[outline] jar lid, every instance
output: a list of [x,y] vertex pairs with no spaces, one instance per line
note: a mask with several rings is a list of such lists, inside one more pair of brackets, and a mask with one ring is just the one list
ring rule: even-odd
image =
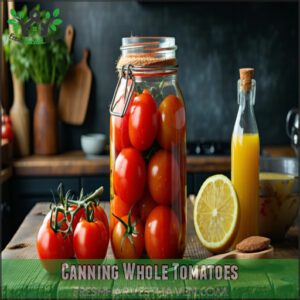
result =
[[154,37],[134,36],[128,37],[122,38],[122,45],[120,49],[122,53],[117,63],[117,69],[121,69],[125,65],[131,65],[139,67],[156,66],[176,66],[177,62],[175,54],[177,47],[175,44],[175,37]]

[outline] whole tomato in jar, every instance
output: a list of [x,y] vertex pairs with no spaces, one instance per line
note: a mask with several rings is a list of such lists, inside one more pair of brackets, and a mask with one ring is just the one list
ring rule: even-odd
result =
[[132,145],[137,149],[141,151],[148,149],[154,141],[156,137],[158,126],[158,116],[157,107],[156,103],[150,93],[146,89],[144,92],[134,98],[130,109],[129,120],[129,137]]
[[178,164],[176,160],[170,152],[164,150],[160,150],[154,154],[149,161],[147,179],[148,177],[148,187],[151,195],[154,200],[159,204],[165,205],[169,205],[176,199],[177,199],[180,186],[180,170]]
[[186,127],[185,113],[185,109],[183,103],[179,98],[174,95],[169,95],[162,101],[159,107],[159,119],[158,140],[161,146],[166,150],[170,150],[172,146],[176,146],[176,145],[184,143]]
[[142,195],[144,190],[146,179],[146,169],[144,160],[142,156],[139,151],[133,148],[126,148],[121,151],[118,156],[115,163],[113,174],[113,179],[115,191],[118,196],[120,196],[123,201],[132,206]]

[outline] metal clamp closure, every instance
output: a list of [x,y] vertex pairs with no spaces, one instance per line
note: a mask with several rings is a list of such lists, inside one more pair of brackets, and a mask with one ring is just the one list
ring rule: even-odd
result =
[[[121,75],[119,79],[115,90],[114,93],[112,101],[110,105],[110,114],[114,116],[121,117],[122,119],[126,113],[133,93],[135,84],[135,79],[132,72],[133,65],[127,64],[129,65],[123,65],[122,68]],[[116,109],[121,99],[124,99],[125,101],[123,108],[121,111],[117,110]],[[124,92],[120,93],[119,89],[122,85],[122,81],[123,81],[124,87]],[[115,98],[118,96],[118,99]],[[125,79],[125,84],[124,82]],[[129,86],[129,91],[128,89]]]

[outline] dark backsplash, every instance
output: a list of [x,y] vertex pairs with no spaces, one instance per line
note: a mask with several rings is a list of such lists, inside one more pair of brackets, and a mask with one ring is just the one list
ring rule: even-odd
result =
[[[93,74],[93,84],[86,121],[83,126],[78,127],[61,124],[60,129],[61,150],[80,149],[80,134],[95,132],[101,132],[109,135],[109,115],[108,108],[117,80],[115,69],[115,63],[120,53],[119,49],[122,37],[132,35],[152,35],[175,36],[178,49],[177,55],[180,67],[179,80],[185,99],[188,118],[188,140],[229,141],[237,112],[237,87],[238,71],[239,67],[254,67],[257,84],[257,93],[255,110],[262,144],[285,144],[289,142],[285,132],[285,118],[289,109],[298,105],[298,10],[297,3],[197,3],[144,3],[135,1],[105,2],[50,2],[43,2],[42,8],[53,10],[56,6],[60,8],[64,27],[71,23],[75,28],[75,40],[73,50],[73,62],[81,60],[83,48],[87,46],[91,50],[90,64]],[[33,82],[28,82],[26,90],[26,100],[32,111],[35,104],[35,90]]]

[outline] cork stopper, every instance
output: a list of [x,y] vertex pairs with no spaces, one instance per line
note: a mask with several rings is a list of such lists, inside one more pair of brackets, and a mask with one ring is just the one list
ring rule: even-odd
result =
[[251,85],[254,73],[254,69],[252,68],[241,68],[240,71],[241,89],[246,92],[250,91],[251,87]]

